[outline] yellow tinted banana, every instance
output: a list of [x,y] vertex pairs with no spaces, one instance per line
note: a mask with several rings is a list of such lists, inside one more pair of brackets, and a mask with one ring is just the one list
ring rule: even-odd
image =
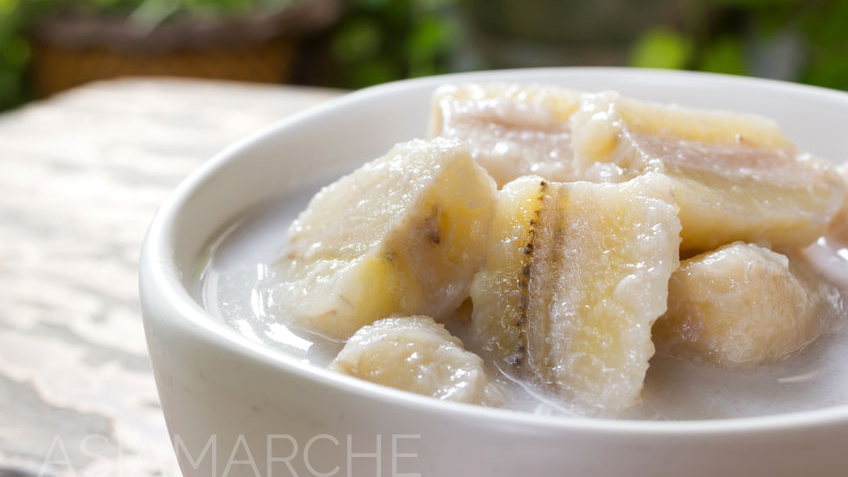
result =
[[683,261],[669,282],[668,312],[654,326],[654,341],[665,352],[686,357],[696,357],[721,364],[734,365],[751,365],[773,362],[801,349],[826,329],[838,299],[837,291],[825,283],[802,262],[753,244],[734,243]]
[[445,319],[467,298],[471,278],[484,262],[487,232],[494,206],[495,184],[482,168],[475,163],[465,147],[454,141],[439,138],[432,141],[417,140],[397,145],[386,156],[368,163],[319,192],[288,230],[288,242],[276,264],[272,306],[281,317],[303,328],[334,339],[346,339],[362,326],[395,313],[428,315]]
[[330,366],[333,370],[365,380],[399,389],[450,401],[480,404],[496,404],[500,394],[494,384],[490,384],[482,359],[472,352],[465,350],[460,340],[449,333],[443,326],[427,316],[408,317],[383,319],[362,328],[351,337]]
[[475,343],[505,372],[531,378],[566,399],[607,411],[623,409],[637,401],[653,349],[650,334],[651,324],[665,312],[669,276],[678,265],[679,223],[668,179],[652,172],[628,182],[609,184],[548,182],[536,176],[523,177],[507,184],[498,194],[496,210],[490,231],[486,264],[472,281],[472,332]]
[[579,169],[586,169],[598,162],[611,163],[621,168],[626,177],[650,171],[661,172],[672,178],[675,198],[680,208],[682,250],[689,252],[707,251],[736,240],[780,247],[804,246],[818,238],[841,204],[846,192],[845,183],[831,164],[797,149],[783,134],[774,121],[748,115],[693,110],[621,98],[617,93],[584,94],[580,110],[571,117],[576,164]]

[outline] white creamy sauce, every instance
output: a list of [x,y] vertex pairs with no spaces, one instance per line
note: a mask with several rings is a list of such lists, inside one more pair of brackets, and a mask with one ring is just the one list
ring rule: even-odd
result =
[[208,263],[202,277],[200,289],[202,303],[212,316],[221,320],[252,340],[270,347],[302,361],[326,367],[344,345],[299,330],[291,329],[277,320],[268,312],[270,295],[261,284],[272,278],[273,264],[284,242],[289,225],[307,205],[310,198],[320,189],[321,185],[307,185],[275,202],[258,208],[228,228],[211,247]]
[[[657,354],[651,361],[640,404],[617,417],[628,419],[710,419],[766,415],[823,408],[848,403],[848,320],[843,314],[834,328],[799,353],[774,364],[744,369],[728,369],[713,364],[689,361]],[[212,316],[237,330],[248,338],[287,355],[316,366],[326,367],[343,345],[303,331],[292,329],[274,318],[268,309],[268,295],[261,284],[273,279],[273,263],[284,242],[287,228],[320,186],[310,185],[256,210],[225,231],[211,247],[209,259],[199,287],[202,303]],[[494,371],[504,389],[510,408],[546,415],[587,415],[587,410],[578,409],[525,383],[520,382]],[[805,251],[808,258],[836,285],[848,288],[848,250],[822,239]],[[447,327],[462,339],[465,331],[462,326]]]

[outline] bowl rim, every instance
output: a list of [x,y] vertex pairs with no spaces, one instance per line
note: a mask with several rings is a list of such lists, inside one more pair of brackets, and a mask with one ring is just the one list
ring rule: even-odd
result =
[[[817,409],[750,417],[686,420],[638,420],[595,417],[546,416],[525,412],[444,401],[383,386],[344,375],[300,361],[246,337],[210,316],[184,286],[181,273],[174,260],[172,234],[182,207],[221,166],[237,159],[247,149],[271,136],[282,133],[292,124],[329,113],[336,109],[400,90],[460,81],[471,82],[520,81],[519,76],[544,84],[546,79],[599,75],[629,76],[635,79],[663,78],[676,81],[704,81],[722,84],[741,84],[779,91],[793,91],[848,102],[848,94],[835,90],[774,80],[696,72],[614,67],[555,67],[469,72],[404,80],[382,84],[346,94],[280,120],[245,137],[218,152],[181,181],[158,210],[147,232],[140,261],[140,283],[149,282],[154,287],[141,287],[141,302],[156,300],[159,306],[176,311],[169,323],[212,344],[286,373],[294,374],[349,393],[427,412],[446,413],[469,419],[483,419],[494,424],[528,426],[549,431],[611,433],[622,435],[665,435],[672,436],[768,433],[812,428],[827,425],[848,425],[848,403]],[[145,331],[150,334],[148,322],[159,319],[144,313]]]

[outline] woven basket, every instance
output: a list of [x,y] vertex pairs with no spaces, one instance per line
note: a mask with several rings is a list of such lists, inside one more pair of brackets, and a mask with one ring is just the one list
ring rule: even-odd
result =
[[38,96],[46,96],[91,81],[126,76],[176,76],[274,83],[285,82],[289,75],[296,46],[300,38],[325,29],[338,19],[342,3],[338,0],[318,0],[296,6],[281,12],[263,13],[224,22],[186,22],[163,25],[149,32],[144,32],[122,21],[110,18],[90,17],[53,17],[42,20],[32,30],[33,55],[31,67],[31,78],[34,91]]

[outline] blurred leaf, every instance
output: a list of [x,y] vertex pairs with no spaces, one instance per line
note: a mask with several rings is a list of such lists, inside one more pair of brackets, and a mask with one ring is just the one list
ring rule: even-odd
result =
[[451,44],[453,35],[450,26],[445,22],[432,15],[425,18],[414,25],[410,34],[408,45],[409,54],[412,59],[422,59],[431,58],[447,50]]
[[377,10],[386,7],[392,0],[352,0],[352,4],[356,5],[356,6],[372,10]]
[[4,63],[13,69],[22,70],[26,67],[30,57],[30,51],[29,44],[20,37],[14,37],[7,40],[2,46],[2,51],[1,51],[3,63]]
[[764,8],[797,4],[804,2],[806,0],[712,0],[713,3],[723,6],[729,6],[747,8]]
[[379,51],[381,42],[380,28],[374,22],[367,18],[360,18],[343,25],[334,38],[332,46],[332,50],[335,56],[344,62],[353,62],[376,55]]
[[455,3],[455,0],[411,0],[415,5],[416,9],[420,11],[427,10],[432,11],[449,6]]
[[350,78],[351,84],[354,88],[361,88],[394,80],[400,78],[400,73],[392,62],[384,59],[378,59],[361,63],[349,67],[348,74]]
[[432,75],[441,74],[445,72],[438,66],[436,61],[432,60],[428,61],[424,61],[411,65],[408,76],[413,78],[418,77],[430,76]]
[[801,16],[801,20],[805,34],[812,44],[826,46],[842,43],[844,47],[848,47],[845,43],[848,38],[848,0],[832,0],[824,3],[822,7],[815,9],[806,9]]
[[12,14],[18,6],[19,2],[18,0],[0,0],[0,16],[6,16]]
[[836,53],[827,53],[819,52],[818,54],[814,54],[813,59],[808,66],[807,70],[801,79],[806,83],[826,87],[840,89],[848,88],[848,62],[842,52]]
[[0,70],[0,109],[4,109],[16,106],[22,101],[21,77],[9,71],[4,71]]
[[677,32],[665,27],[656,27],[643,34],[636,42],[631,51],[630,64],[637,67],[658,68],[678,69],[686,67],[690,61],[693,50],[693,44],[692,40],[683,36]]
[[428,15],[418,21],[412,29],[407,46],[409,61],[409,76],[416,77],[431,75],[441,72],[438,66],[439,60],[444,56],[454,42],[455,34],[451,25],[436,15]]
[[380,13],[384,20],[384,26],[388,29],[395,29],[400,28],[405,35],[408,30],[411,18],[413,17],[411,0],[388,0],[385,6],[381,9]]
[[746,63],[740,41],[731,37],[721,37],[713,43],[707,45],[702,52],[698,68],[703,71],[738,75],[745,74],[747,70]]

